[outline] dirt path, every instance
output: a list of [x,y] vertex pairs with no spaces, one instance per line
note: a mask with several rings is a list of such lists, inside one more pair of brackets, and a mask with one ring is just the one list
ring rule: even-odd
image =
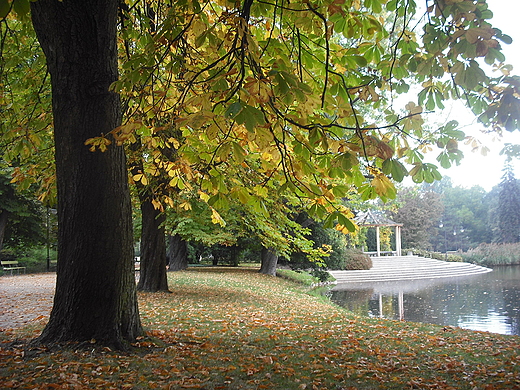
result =
[[43,273],[37,274],[6,276],[0,276],[0,331],[22,327],[28,324],[48,317],[52,307],[56,277],[56,273]]

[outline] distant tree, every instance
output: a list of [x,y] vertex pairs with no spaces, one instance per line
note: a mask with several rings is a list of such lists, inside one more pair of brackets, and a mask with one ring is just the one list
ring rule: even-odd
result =
[[514,243],[520,241],[520,187],[517,180],[514,175],[513,169],[511,163],[507,162],[504,169],[504,173],[500,187],[500,191],[498,203],[498,222],[499,234],[498,241],[501,243]]
[[0,171],[0,251],[6,243],[10,247],[42,243],[45,238],[43,226],[43,210],[41,204],[35,199],[25,196],[17,191],[15,187],[10,183],[11,179],[9,174]]
[[447,244],[448,250],[456,250],[461,249],[466,250],[471,247],[475,247],[482,243],[491,242],[492,238],[492,233],[489,221],[489,203],[485,201],[486,193],[484,189],[479,186],[475,186],[469,189],[458,186],[451,188],[446,188],[443,194],[442,200],[445,208],[442,220],[441,237],[436,238],[438,244],[440,239],[444,241],[443,247]]
[[166,272],[167,261],[166,256],[166,240],[164,227],[165,215],[158,210],[148,198],[141,200],[141,205],[142,225],[140,247],[140,257],[141,261],[139,282],[136,290],[149,292],[168,291],[168,286]]
[[188,266],[188,245],[187,241],[182,238],[179,234],[168,235],[168,248],[167,252],[168,266],[168,271],[178,271],[186,269]]
[[486,206],[488,215],[487,221],[488,223],[488,228],[490,232],[491,238],[489,242],[494,243],[498,243],[500,234],[499,231],[499,207],[500,185],[498,184],[491,189],[491,191],[486,194],[483,201]]
[[431,241],[434,249],[439,251],[450,250],[466,249],[477,246],[482,243],[488,243],[492,241],[493,235],[492,209],[495,202],[493,193],[487,193],[481,186],[475,186],[469,189],[459,186],[453,186],[451,178],[446,176],[439,182],[428,184],[422,186],[423,191],[433,191],[442,195],[442,202],[444,206],[444,211],[437,230],[437,234],[432,235]]
[[260,273],[268,275],[276,276],[276,271],[279,257],[277,251],[272,248],[268,248],[263,247],[261,251],[261,267],[259,271]]
[[402,244],[403,248],[408,248],[429,249],[431,246],[430,239],[441,217],[443,210],[440,194],[431,191],[425,192],[421,191],[417,186],[412,188],[406,188],[398,193],[398,201],[401,205],[391,218],[396,221],[403,224],[402,233]]

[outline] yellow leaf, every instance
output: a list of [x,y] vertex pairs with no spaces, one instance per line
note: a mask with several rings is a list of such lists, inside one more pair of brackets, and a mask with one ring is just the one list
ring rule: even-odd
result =
[[174,178],[170,180],[169,185],[172,187],[176,187],[179,179],[178,177],[174,177]]
[[227,224],[225,222],[222,218],[218,212],[213,208],[211,208],[212,212],[212,216],[211,217],[212,221],[214,224],[218,224],[223,227]]
[[187,202],[184,202],[180,204],[179,205],[180,208],[185,210],[188,211],[192,209],[191,203]]
[[164,202],[169,206],[173,208],[175,206],[174,202],[171,198],[166,196],[164,199]]
[[395,193],[395,188],[392,182],[385,175],[381,174],[378,174],[371,182],[371,183],[375,190],[378,195],[384,195],[388,194],[388,192],[393,190]]
[[152,204],[156,210],[160,210],[163,211],[164,209],[162,203],[155,199],[152,199],[151,204],[152,202]]
[[254,191],[258,196],[266,198],[268,194],[268,190],[265,186],[261,186],[257,185],[254,187]]
[[147,185],[148,183],[148,181],[145,175],[141,173],[140,173],[133,176],[133,180],[136,182],[141,182],[142,185]]
[[199,191],[198,193],[201,200],[205,201],[203,202],[208,202],[208,201],[210,198],[210,196],[204,192],[203,191]]

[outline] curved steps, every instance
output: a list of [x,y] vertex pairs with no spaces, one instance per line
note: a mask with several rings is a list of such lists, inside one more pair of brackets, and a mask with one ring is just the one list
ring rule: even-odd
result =
[[379,282],[425,279],[435,279],[440,278],[464,276],[484,273],[493,271],[491,269],[468,263],[458,262],[448,262],[416,256],[388,256],[384,257],[372,257],[373,267],[369,270],[341,271],[328,271],[336,280],[336,284],[345,283],[356,283]]

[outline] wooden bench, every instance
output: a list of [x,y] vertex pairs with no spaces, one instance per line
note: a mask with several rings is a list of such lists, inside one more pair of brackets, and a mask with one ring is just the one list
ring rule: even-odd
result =
[[26,267],[22,266],[19,266],[19,265],[18,261],[14,260],[9,260],[11,261],[1,261],[1,265],[4,272],[9,271],[11,275],[13,275],[13,271],[17,271],[18,275],[22,269],[25,274]]

